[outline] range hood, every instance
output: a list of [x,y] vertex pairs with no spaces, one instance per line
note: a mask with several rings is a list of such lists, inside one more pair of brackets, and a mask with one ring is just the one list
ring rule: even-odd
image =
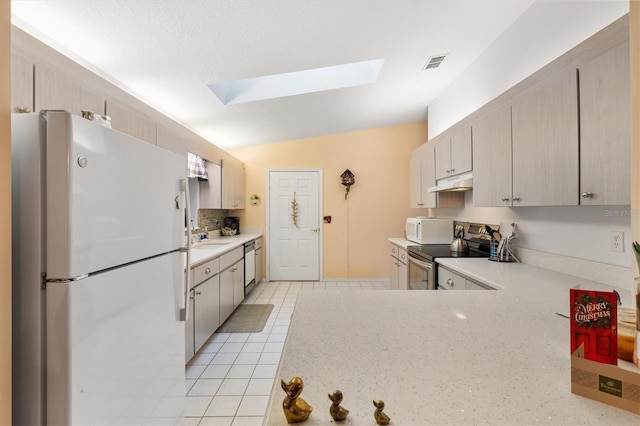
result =
[[471,172],[443,179],[436,181],[436,186],[428,188],[428,192],[446,192],[467,191],[472,189],[473,183],[473,177]]

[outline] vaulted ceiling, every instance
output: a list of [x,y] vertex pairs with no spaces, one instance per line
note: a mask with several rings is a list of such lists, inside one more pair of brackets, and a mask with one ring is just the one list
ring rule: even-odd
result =
[[[118,85],[223,148],[275,142],[425,120],[429,103],[532,4],[535,0],[247,0],[241,1],[215,0],[12,0],[13,23]],[[223,104],[207,86],[212,84],[381,59],[384,61],[375,82],[346,87],[240,103]],[[447,54],[438,68],[423,70],[429,57]],[[325,80],[322,74],[301,79]]]

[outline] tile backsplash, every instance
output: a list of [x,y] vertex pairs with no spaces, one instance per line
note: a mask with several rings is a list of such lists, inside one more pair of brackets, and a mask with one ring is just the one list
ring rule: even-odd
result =
[[203,230],[206,226],[210,231],[213,230],[220,229],[223,225],[224,218],[229,216],[229,211],[224,209],[198,209],[198,221],[199,229]]

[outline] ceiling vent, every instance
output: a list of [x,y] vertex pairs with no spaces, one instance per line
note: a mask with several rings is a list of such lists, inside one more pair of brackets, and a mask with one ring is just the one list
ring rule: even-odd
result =
[[428,60],[426,64],[423,68],[423,70],[434,69],[439,67],[445,58],[447,54],[443,54],[439,55],[431,56]]

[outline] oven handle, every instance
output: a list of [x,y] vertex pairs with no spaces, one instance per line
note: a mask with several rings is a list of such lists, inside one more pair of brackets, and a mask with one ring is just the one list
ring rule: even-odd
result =
[[419,266],[426,269],[433,269],[433,264],[430,262],[425,262],[414,257],[410,256],[409,257],[409,261],[412,262],[413,262]]

